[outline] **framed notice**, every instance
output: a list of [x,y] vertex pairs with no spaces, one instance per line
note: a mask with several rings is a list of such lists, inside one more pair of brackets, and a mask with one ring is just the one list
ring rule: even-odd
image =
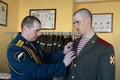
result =
[[7,26],[7,16],[8,4],[2,1],[0,1],[0,25]]
[[95,32],[112,32],[113,18],[113,13],[102,13],[100,14],[93,14],[93,23],[92,21],[93,27]]
[[41,29],[44,30],[54,30],[56,26],[56,9],[30,9],[30,15],[37,17],[41,22],[42,26],[41,24]]

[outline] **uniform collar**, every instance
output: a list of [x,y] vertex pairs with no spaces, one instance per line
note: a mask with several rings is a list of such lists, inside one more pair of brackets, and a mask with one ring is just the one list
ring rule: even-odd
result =
[[[90,48],[91,49],[94,45],[97,39],[98,38],[96,34],[93,35],[93,36],[87,43],[81,51],[80,55],[78,55],[78,56],[75,60],[75,61],[79,59],[79,57],[85,54],[86,54],[87,50],[88,52]],[[75,51],[76,54],[76,52],[78,43],[80,42],[78,40],[74,45],[74,47],[73,47]],[[80,38],[81,40],[81,37]]]
[[21,33],[20,31],[17,35],[17,38],[21,39],[24,43],[28,44],[29,40],[28,42],[21,34]]

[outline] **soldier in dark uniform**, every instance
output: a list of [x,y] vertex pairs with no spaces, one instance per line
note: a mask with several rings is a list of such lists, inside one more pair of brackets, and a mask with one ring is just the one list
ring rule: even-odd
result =
[[69,42],[69,44],[65,46],[64,51],[59,51],[55,53],[57,54],[51,55],[46,54],[40,49],[39,44],[40,43],[35,41],[36,39],[39,35],[40,28],[41,26],[41,22],[36,17],[32,16],[28,16],[24,18],[21,26],[22,30],[22,32],[19,32],[15,39],[10,43],[8,47],[7,54],[10,70],[11,76],[11,80],[50,80],[50,78],[61,76],[64,76],[66,73],[66,68],[71,62],[75,57],[73,56],[74,54],[71,50],[70,52],[71,47]]
[[68,69],[68,72],[64,79],[67,80],[115,80],[115,60],[114,49],[112,45],[104,40],[97,36],[93,29],[92,24],[92,16],[91,12],[87,9],[85,8],[81,8],[83,9],[80,9],[73,14],[73,22],[77,31],[80,33],[81,37],[78,39],[74,41],[73,46],[73,50],[77,56],[73,61],[73,62]]

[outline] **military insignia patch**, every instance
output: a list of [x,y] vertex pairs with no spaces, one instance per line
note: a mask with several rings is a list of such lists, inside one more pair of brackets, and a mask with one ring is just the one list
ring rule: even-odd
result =
[[27,55],[23,52],[18,52],[14,54],[14,58],[18,61],[20,62],[25,60],[26,56]]
[[116,56],[112,55],[110,57],[110,64],[113,65],[115,64],[115,57]]

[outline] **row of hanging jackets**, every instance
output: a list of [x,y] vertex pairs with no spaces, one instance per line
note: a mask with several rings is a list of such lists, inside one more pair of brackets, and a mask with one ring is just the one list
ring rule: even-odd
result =
[[47,53],[55,53],[56,51],[64,49],[64,47],[68,42],[73,41],[72,36],[70,35],[42,35],[38,37],[37,40],[38,42],[39,40],[39,44],[42,50],[43,51]]

